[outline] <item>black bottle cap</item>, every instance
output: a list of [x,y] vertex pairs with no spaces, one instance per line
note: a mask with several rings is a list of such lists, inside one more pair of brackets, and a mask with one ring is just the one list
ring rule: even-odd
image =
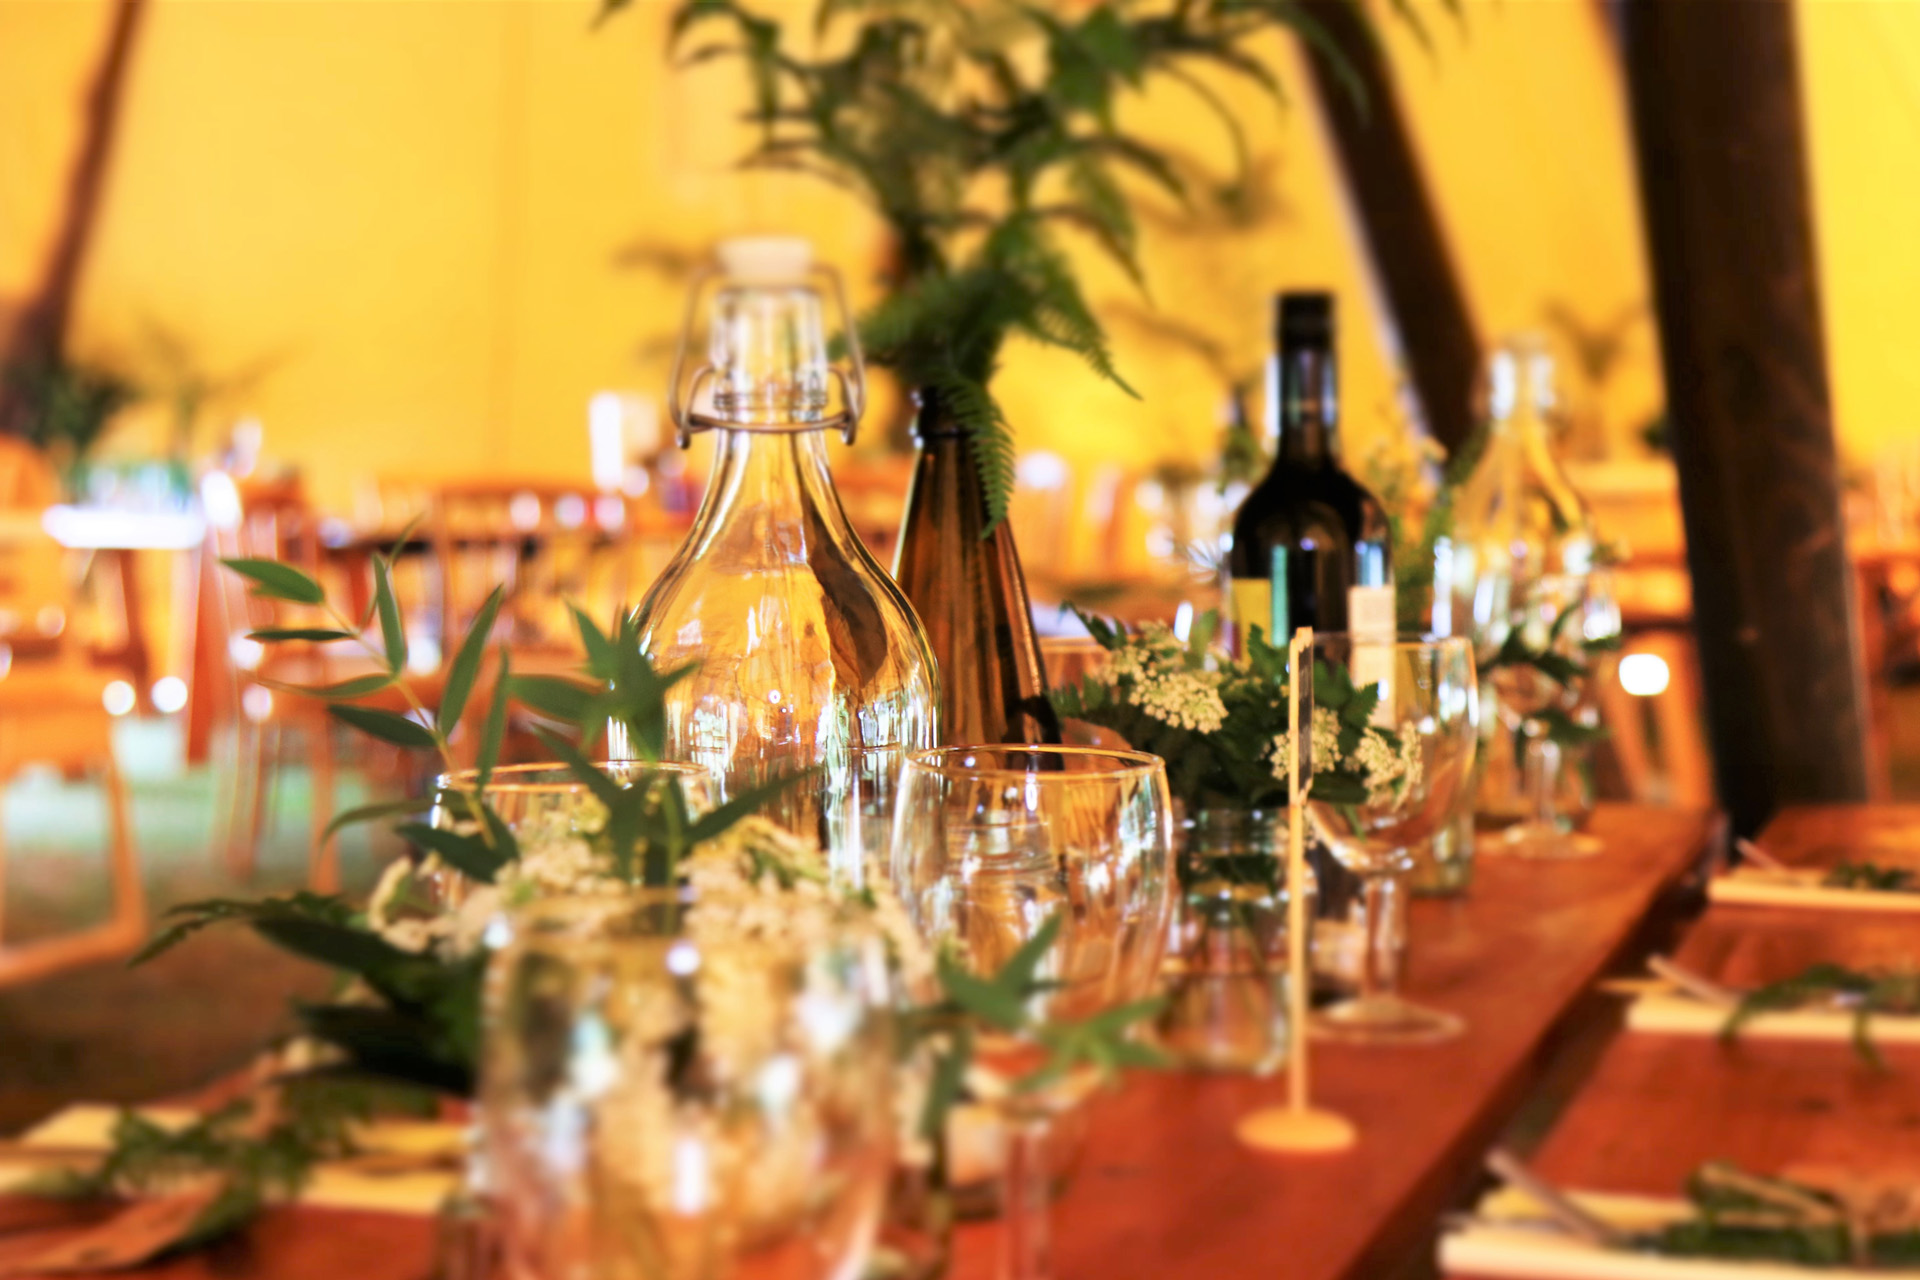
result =
[[1334,341],[1334,296],[1327,292],[1286,292],[1277,295],[1275,302],[1275,341],[1281,347],[1307,346],[1330,349]]

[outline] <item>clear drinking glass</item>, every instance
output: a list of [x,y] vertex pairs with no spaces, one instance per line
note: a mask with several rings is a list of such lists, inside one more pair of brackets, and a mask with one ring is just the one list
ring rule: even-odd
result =
[[[1451,818],[1457,792],[1470,782],[1477,743],[1478,699],[1473,648],[1464,638],[1403,638],[1388,640],[1331,634],[1314,637],[1315,667],[1348,674],[1355,688],[1379,687],[1379,700],[1368,723],[1391,738],[1392,762],[1370,769],[1367,747],[1333,753],[1316,724],[1307,819],[1338,861],[1361,878],[1367,936],[1358,994],[1324,1009],[1315,1019],[1315,1031],[1341,1038],[1372,1043],[1405,1043],[1449,1038],[1464,1029],[1458,1017],[1412,1004],[1397,994],[1406,948],[1407,877],[1413,866],[1412,848],[1440,831]],[[1358,771],[1366,780],[1364,799],[1337,799],[1329,774],[1337,770]],[[1316,697],[1315,716],[1323,721],[1328,710]],[[1376,760],[1390,739],[1374,738]],[[1317,669],[1315,686],[1327,683]]]
[[513,942],[496,959],[487,983],[480,1111],[507,1276],[524,1280],[854,1280],[865,1264],[884,1201],[894,1134],[891,1077],[894,1049],[885,954],[874,937],[854,927],[802,943],[735,937],[707,947],[688,934],[681,894],[648,890],[624,899],[550,899],[515,917]]
[[1542,575],[1517,589],[1512,599],[1507,654],[1519,651],[1545,658],[1544,662],[1496,657],[1487,677],[1494,689],[1502,728],[1513,737],[1526,805],[1523,818],[1500,833],[1498,848],[1511,855],[1539,859],[1563,859],[1587,856],[1598,851],[1598,842],[1578,839],[1558,809],[1566,751],[1552,736],[1552,715],[1570,721],[1586,694],[1591,593],[1591,576],[1584,574]]
[[[917,925],[932,942],[950,945],[969,970],[990,975],[1052,918],[1061,919],[1060,933],[1038,976],[1053,985],[1037,998],[1042,1016],[1078,1018],[1148,996],[1155,988],[1173,898],[1171,808],[1162,760],[1140,753],[1057,746],[971,746],[912,753],[903,768],[895,822],[892,870],[895,887]],[[1053,1088],[1008,1097],[1002,1104],[1006,1135],[1001,1274],[1005,1280],[1043,1280],[1051,1274],[1047,1225],[1050,1181],[1044,1153],[1049,1119],[1084,1097],[1087,1081],[1070,1079]],[[979,1045],[982,1065],[1013,1076],[1036,1065],[1036,1048],[1004,1038]]]
[[[486,803],[516,837],[547,829],[578,833],[595,825],[599,805],[583,782],[564,764],[551,762],[496,766],[480,791]],[[596,766],[624,787],[643,778],[665,774],[677,777],[691,812],[698,815],[711,808],[712,774],[699,765],[626,760],[602,762]],[[436,778],[431,823],[442,828],[469,819],[458,793],[471,793],[479,783],[479,771],[468,769],[441,774]]]

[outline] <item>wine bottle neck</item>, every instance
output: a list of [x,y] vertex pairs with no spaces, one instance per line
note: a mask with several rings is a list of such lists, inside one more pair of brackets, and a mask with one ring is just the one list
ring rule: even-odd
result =
[[1337,363],[1331,349],[1323,346],[1287,346],[1268,362],[1268,409],[1276,436],[1276,462],[1294,466],[1322,467],[1339,463]]

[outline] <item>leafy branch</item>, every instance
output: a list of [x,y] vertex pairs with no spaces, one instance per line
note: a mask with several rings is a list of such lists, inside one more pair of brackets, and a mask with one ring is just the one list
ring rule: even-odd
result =
[[[1194,94],[1212,113],[1244,171],[1248,162],[1242,124],[1201,73],[1212,72],[1245,81],[1282,105],[1283,87],[1256,45],[1274,32],[1292,32],[1324,52],[1358,93],[1351,69],[1307,8],[1295,0],[1099,0],[1074,17],[1026,0],[818,0],[807,52],[781,23],[736,0],[682,0],[671,22],[673,46],[686,64],[730,59],[743,67],[757,139],[744,165],[809,173],[847,189],[873,208],[890,228],[897,257],[888,295],[858,325],[870,358],[911,385],[935,393],[976,444],[992,524],[1003,518],[1014,481],[1011,433],[989,386],[1008,338],[1015,336],[1070,352],[1108,383],[1136,395],[1114,364],[1105,331],[1065,254],[1062,232],[1085,236],[1145,291],[1131,186],[1139,183],[1187,204],[1190,186],[1179,154],[1119,124],[1121,101],[1169,82]],[[603,0],[601,19],[630,6],[632,0]]]

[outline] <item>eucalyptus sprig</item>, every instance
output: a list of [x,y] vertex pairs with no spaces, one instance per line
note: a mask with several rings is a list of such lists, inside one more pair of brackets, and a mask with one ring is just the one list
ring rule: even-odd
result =
[[[1121,102],[1162,85],[1181,87],[1214,116],[1244,175],[1249,155],[1244,124],[1207,77],[1217,72],[1249,82],[1280,104],[1284,90],[1258,45],[1276,32],[1294,33],[1321,53],[1360,97],[1359,80],[1307,7],[1296,0],[1098,0],[1073,11],[1027,0],[818,0],[810,37],[797,38],[778,20],[738,0],[681,0],[670,28],[683,62],[738,61],[752,90],[749,114],[760,135],[744,164],[814,174],[852,191],[878,212],[892,233],[896,261],[887,297],[859,323],[868,356],[908,384],[937,394],[974,440],[992,522],[1002,519],[1013,484],[1013,446],[1006,420],[989,387],[1007,340],[1015,335],[1077,355],[1098,377],[1136,395],[1114,364],[1105,332],[1067,256],[1063,231],[1087,236],[1145,290],[1130,183],[1145,183],[1184,203],[1190,198],[1181,156],[1120,122]],[[602,18],[630,6],[632,0],[602,0]],[[1411,0],[1396,0],[1396,12],[1411,20]]]

